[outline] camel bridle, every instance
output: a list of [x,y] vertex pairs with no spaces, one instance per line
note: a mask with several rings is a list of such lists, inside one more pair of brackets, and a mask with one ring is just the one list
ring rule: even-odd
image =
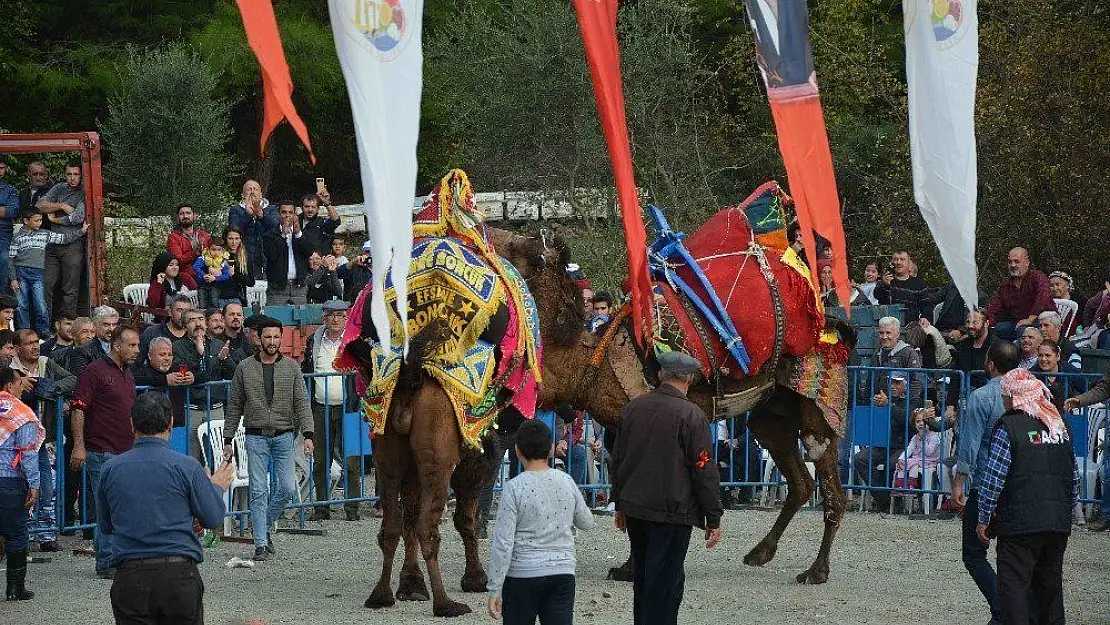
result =
[[[595,347],[579,381],[571,403],[575,405],[580,405],[581,401],[595,393],[597,388],[596,382],[602,364],[605,360],[618,332],[621,330],[622,322],[630,316],[631,306],[622,306],[611,321]],[[636,396],[625,379],[626,376],[616,375],[628,400]],[[642,375],[643,371],[637,371]]]

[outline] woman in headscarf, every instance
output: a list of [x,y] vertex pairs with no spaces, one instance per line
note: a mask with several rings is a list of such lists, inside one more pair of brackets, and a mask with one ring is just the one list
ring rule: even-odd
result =
[[196,290],[197,286],[195,281],[189,273],[182,273],[177,258],[171,253],[167,251],[159,254],[154,260],[152,266],[146,306],[153,308],[166,308],[166,301],[181,293],[182,289]]

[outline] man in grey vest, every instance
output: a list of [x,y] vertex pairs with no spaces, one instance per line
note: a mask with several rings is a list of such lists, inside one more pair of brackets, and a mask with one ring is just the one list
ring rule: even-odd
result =
[[978,518],[977,535],[985,545],[997,534],[998,597],[1002,624],[1009,625],[1024,624],[1031,621],[1045,625],[1062,625],[1065,621],[1062,568],[1071,526],[1072,510],[1078,498],[1080,479],[1068,430],[1045,384],[1028,371],[1020,368],[1006,373],[1001,380],[1002,398],[1006,411],[993,429],[983,477],[978,486],[979,495],[977,512]]

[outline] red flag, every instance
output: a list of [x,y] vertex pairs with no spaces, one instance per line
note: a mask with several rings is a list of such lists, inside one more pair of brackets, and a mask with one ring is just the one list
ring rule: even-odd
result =
[[259,62],[262,72],[264,94],[263,115],[263,127],[260,139],[260,150],[264,153],[266,144],[277,125],[286,119],[309,152],[310,159],[315,162],[306,127],[297,112],[292,100],[293,84],[282,46],[275,15],[271,0],[236,0],[243,19],[248,42]]
[[757,44],[757,61],[762,71],[785,165],[804,243],[807,250],[813,279],[817,279],[815,231],[832,244],[834,279],[838,298],[847,307],[850,291],[846,259],[846,247],[830,148],[820,100],[808,37],[808,18],[805,0],[745,0]]
[[626,239],[633,323],[636,337],[642,346],[650,339],[653,327],[651,315],[653,300],[647,260],[646,237],[633,170],[622,89],[619,54],[616,36],[617,0],[571,0],[576,10],[592,79],[597,106],[613,169]]

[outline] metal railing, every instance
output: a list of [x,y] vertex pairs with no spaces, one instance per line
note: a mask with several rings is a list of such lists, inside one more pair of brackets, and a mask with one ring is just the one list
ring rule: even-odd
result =
[[[850,493],[868,492],[882,500],[891,495],[920,500],[925,511],[933,510],[951,490],[960,424],[967,416],[972,379],[985,379],[983,372],[865,367],[851,367],[846,435],[840,442],[840,481]],[[376,501],[376,489],[368,488],[368,469],[372,464],[368,428],[357,408],[359,400],[350,396],[352,374],[322,373],[304,375],[314,414],[314,442],[323,452],[314,454],[324,461],[327,497],[318,497],[315,475],[317,458],[303,456],[301,444],[294,444],[298,489],[288,508],[297,511],[295,520],[304,528],[306,508]],[[744,418],[709,425],[723,493],[742,502],[755,502],[758,494],[763,505],[772,504],[784,480],[771,458],[749,431]],[[170,447],[199,459],[214,471],[223,455],[223,442],[212,437],[236,438],[219,428],[230,390],[230,380],[185,387],[137,388],[167,393],[176,415]],[[35,534],[90,529],[95,523],[88,467],[71,472],[67,444],[68,412],[64,398],[53,401],[54,420],[50,442],[54,452],[55,496],[54,520],[38,519],[30,530]],[[551,464],[571,474],[593,504],[604,504],[610,487],[608,460],[613,439],[586,414],[579,423],[566,424],[564,442]],[[1081,480],[1081,502],[1086,505],[1098,503],[1097,494],[1110,479],[1098,437],[1105,437],[1106,407],[1094,406],[1066,415],[1072,433]],[[239,468],[236,484],[228,493],[228,516],[243,533],[249,513],[240,491],[246,484],[244,449],[240,446],[233,448]],[[1061,373],[1042,375],[1062,400],[1089,389],[1100,374]],[[494,488],[495,492],[520,469],[509,440],[502,441],[500,470]],[[556,429],[560,416],[541,412],[537,414]],[[334,378],[340,378],[341,401],[333,402]],[[921,433],[914,423],[919,414],[926,424]],[[902,391],[895,377],[907,378]],[[208,435],[201,440],[193,437],[197,430]],[[341,486],[342,496],[331,496]]]

